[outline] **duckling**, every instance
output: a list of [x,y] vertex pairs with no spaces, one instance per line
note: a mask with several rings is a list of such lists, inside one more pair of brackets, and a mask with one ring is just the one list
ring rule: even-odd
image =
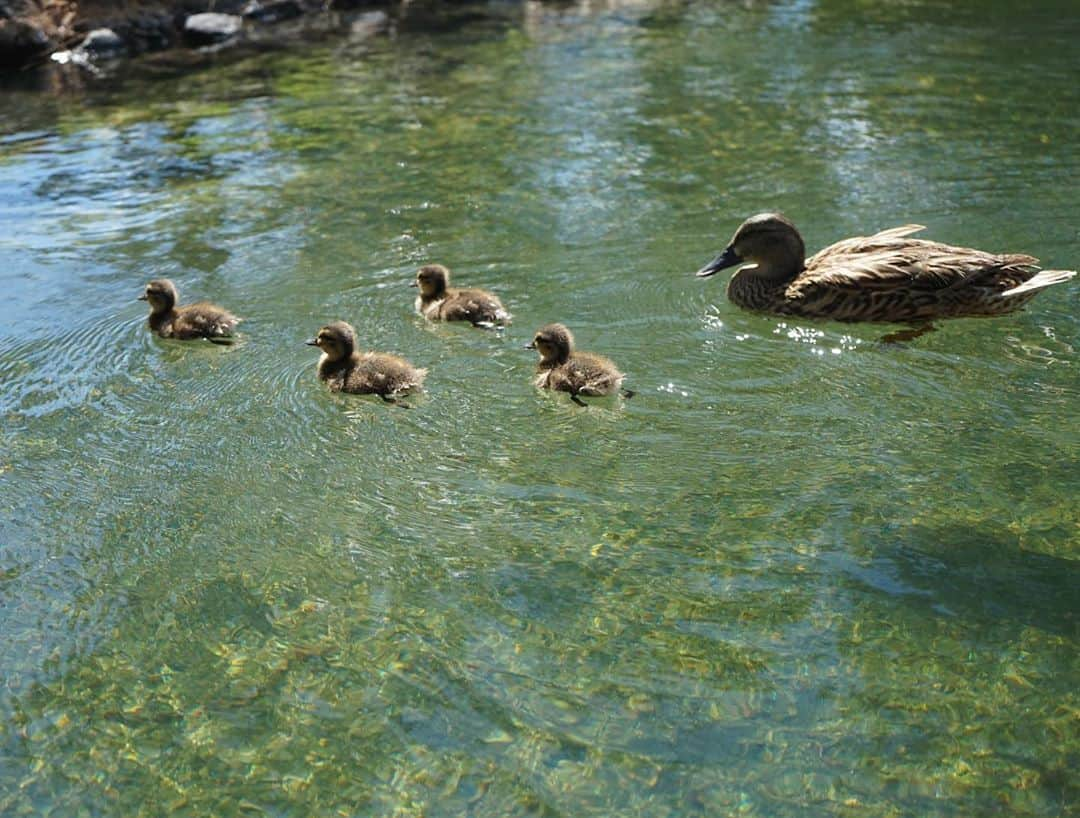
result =
[[356,348],[356,333],[351,325],[342,320],[327,325],[320,329],[316,337],[306,342],[310,346],[317,346],[323,351],[317,369],[319,379],[326,382],[331,391],[361,394],[378,394],[384,401],[396,403],[396,394],[422,386],[427,370],[414,367],[409,361],[391,354],[374,352],[359,352]]
[[505,308],[497,296],[485,290],[472,288],[449,288],[450,272],[445,266],[438,264],[423,265],[418,271],[415,280],[409,285],[420,290],[415,302],[416,311],[430,320],[469,321],[475,326],[489,327],[508,324],[512,316]]
[[537,387],[568,392],[575,403],[581,406],[588,406],[578,395],[601,396],[613,394],[619,391],[626,398],[632,397],[634,393],[629,390],[619,390],[624,376],[609,359],[600,355],[574,350],[574,337],[567,327],[557,322],[543,326],[537,330],[532,341],[526,348],[538,350],[540,357],[534,382]]
[[147,284],[144,293],[138,300],[148,301],[150,306],[149,327],[161,337],[185,340],[204,338],[218,344],[232,344],[232,331],[241,319],[221,307],[205,302],[200,302],[184,306],[177,306],[178,290],[172,281],[167,279],[155,279]]
[[760,312],[854,322],[928,322],[939,318],[1000,315],[1019,308],[1043,288],[1074,278],[1075,271],[1039,269],[1036,258],[1020,254],[996,254],[908,237],[925,228],[913,224],[882,231],[871,236],[849,238],[828,246],[806,260],[804,242],[793,223],[778,213],[765,213],[749,218],[738,228],[724,252],[696,273],[701,278],[746,261],[732,277],[727,288],[728,298],[740,307]]

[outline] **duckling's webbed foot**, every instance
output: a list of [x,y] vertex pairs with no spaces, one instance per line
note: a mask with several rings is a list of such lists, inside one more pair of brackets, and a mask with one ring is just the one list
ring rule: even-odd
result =
[[927,322],[914,325],[906,329],[886,334],[881,339],[883,343],[890,344],[901,343],[913,340],[936,329],[932,322]]
[[393,405],[398,408],[408,409],[413,408],[406,403],[391,395],[380,393],[380,396],[384,402]]
[[582,400],[575,392],[570,395],[571,400],[576,404],[583,407],[588,407],[588,404]]
[[620,389],[620,394],[624,399],[628,399],[634,397],[636,393],[634,390],[624,389]]

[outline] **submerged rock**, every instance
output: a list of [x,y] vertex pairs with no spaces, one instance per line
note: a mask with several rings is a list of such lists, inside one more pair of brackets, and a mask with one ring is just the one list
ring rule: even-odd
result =
[[186,18],[184,25],[184,33],[189,42],[198,45],[202,45],[222,42],[238,34],[243,26],[243,19],[237,15],[208,12],[195,14]]

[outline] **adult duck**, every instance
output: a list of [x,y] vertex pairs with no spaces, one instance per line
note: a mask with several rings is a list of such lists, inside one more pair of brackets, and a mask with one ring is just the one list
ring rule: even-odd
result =
[[806,260],[804,241],[792,221],[777,213],[764,213],[745,220],[721,254],[696,273],[700,277],[708,277],[726,268],[747,262],[732,276],[727,288],[728,299],[742,308],[775,314],[846,321],[921,323],[948,317],[1000,315],[1020,308],[1041,289],[1074,277],[1075,271],[1039,269],[1036,258],[1021,254],[996,254],[909,237],[924,228],[913,224],[836,242]]

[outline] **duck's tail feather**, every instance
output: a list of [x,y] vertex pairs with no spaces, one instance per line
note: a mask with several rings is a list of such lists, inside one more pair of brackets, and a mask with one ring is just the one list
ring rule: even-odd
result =
[[874,234],[873,238],[898,238],[910,235],[921,231],[925,229],[925,225],[913,224],[909,224],[880,231]]
[[1030,279],[1023,283],[1002,293],[1004,297],[1014,296],[1040,289],[1069,280],[1077,275],[1076,271],[1060,270],[1042,270]]

